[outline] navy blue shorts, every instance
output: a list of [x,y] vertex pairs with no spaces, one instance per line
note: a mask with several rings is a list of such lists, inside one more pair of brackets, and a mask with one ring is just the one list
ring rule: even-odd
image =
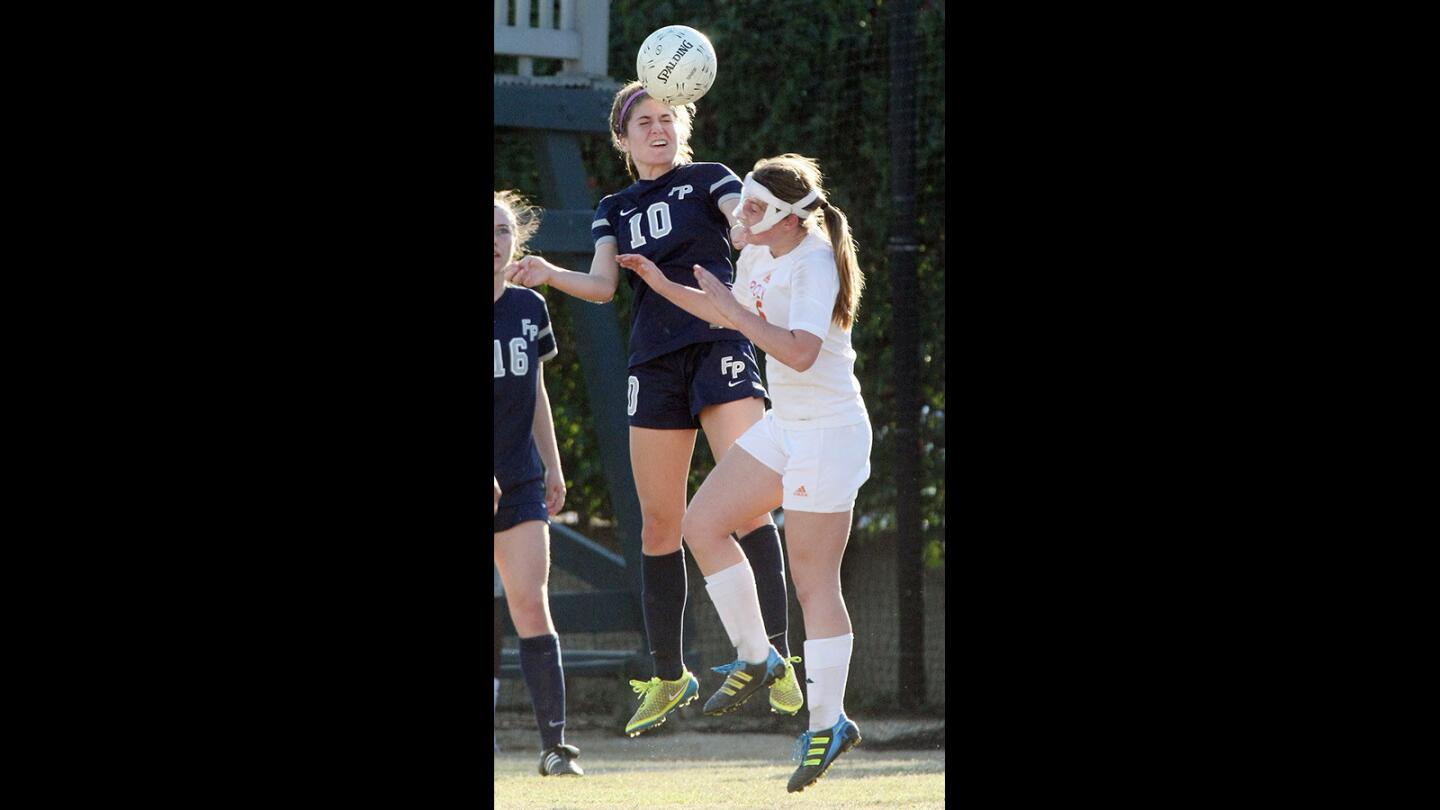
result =
[[629,369],[627,412],[630,426],[659,429],[687,429],[700,427],[698,415],[705,407],[752,397],[767,398],[750,341],[717,341],[690,345]]
[[499,511],[494,515],[494,532],[499,533],[527,521],[537,520],[549,523],[548,511],[544,501],[544,483],[542,478],[518,484],[513,490],[502,489],[502,494]]

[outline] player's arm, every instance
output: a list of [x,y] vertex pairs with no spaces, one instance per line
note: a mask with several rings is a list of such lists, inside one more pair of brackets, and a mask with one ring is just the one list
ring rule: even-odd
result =
[[695,274],[701,286],[734,329],[741,332],[770,357],[797,371],[804,372],[813,365],[819,354],[823,341],[821,337],[800,329],[785,329],[769,322],[742,306],[733,296],[730,290],[712,274],[696,265]]
[[[730,322],[705,291],[679,284],[668,279],[651,260],[638,254],[625,254],[616,258],[619,264],[637,273],[653,289],[663,297],[697,318],[727,328],[732,328]],[[725,296],[730,297],[730,291],[726,289]]]
[[597,244],[589,274],[562,269],[539,256],[527,256],[509,265],[505,270],[506,280],[512,283],[532,288],[544,284],[573,296],[595,303],[607,303],[613,298],[619,281],[619,267],[615,261],[616,247],[613,241]]
[[545,499],[548,510],[552,516],[558,513],[565,501],[566,491],[548,394],[544,382],[544,363],[540,362],[537,372],[537,392],[535,412],[532,427],[537,449],[545,469]]
[[748,231],[743,224],[738,214],[739,206],[739,196],[729,197],[718,205],[729,223],[729,238],[735,250],[742,250],[748,243]]

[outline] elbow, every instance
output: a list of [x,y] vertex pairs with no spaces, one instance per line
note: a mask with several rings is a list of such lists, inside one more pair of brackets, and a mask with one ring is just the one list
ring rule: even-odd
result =
[[601,289],[598,296],[591,300],[597,304],[602,305],[610,303],[614,298],[618,286],[613,284]]
[[802,373],[809,370],[817,360],[823,344],[821,339],[809,333],[792,332],[794,339],[792,346],[792,358],[795,362],[786,364],[792,368]]

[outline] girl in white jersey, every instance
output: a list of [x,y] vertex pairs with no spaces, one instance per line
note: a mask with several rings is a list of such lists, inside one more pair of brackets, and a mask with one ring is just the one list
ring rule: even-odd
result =
[[732,235],[742,248],[733,291],[697,265],[700,291],[672,282],[644,259],[631,266],[660,294],[700,318],[741,332],[767,354],[766,375],[774,408],[736,441],[735,450],[723,457],[692,500],[681,527],[738,655],[725,685],[706,704],[706,713],[722,713],[739,705],[777,673],[776,654],[768,645],[750,567],[729,532],[745,517],[784,506],[790,569],[806,626],[809,728],[797,741],[798,766],[787,788],[795,793],[814,783],[840,755],[860,741],[859,729],[842,711],[854,635],[841,592],[839,575],[856,497],[870,470],[871,427],[853,368],[856,355],[849,339],[864,282],[845,215],[827,200],[817,162],[794,153],[759,161],[744,182],[739,222]]

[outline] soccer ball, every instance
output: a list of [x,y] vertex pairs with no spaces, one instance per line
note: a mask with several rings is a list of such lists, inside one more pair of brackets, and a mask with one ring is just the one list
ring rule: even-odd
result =
[[717,63],[714,48],[704,35],[692,28],[681,25],[671,25],[660,28],[648,36],[639,50],[636,65],[637,75],[649,96],[669,106],[680,106],[699,100],[715,82]]

